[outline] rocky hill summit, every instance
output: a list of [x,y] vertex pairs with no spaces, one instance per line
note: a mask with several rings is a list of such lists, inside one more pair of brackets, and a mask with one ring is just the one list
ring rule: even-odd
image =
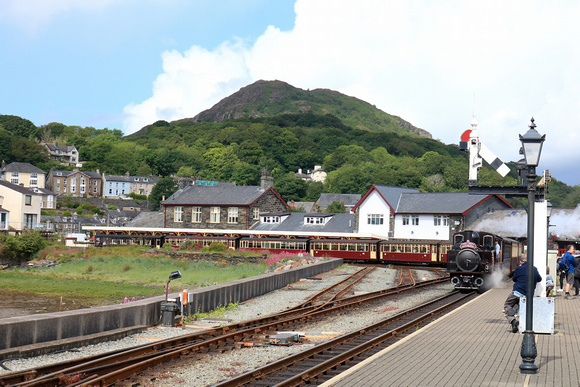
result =
[[427,131],[416,127],[399,117],[391,115],[362,100],[328,89],[303,90],[280,80],[269,81],[260,80],[242,88],[237,92],[223,99],[211,108],[200,113],[193,117],[184,119],[196,122],[222,122],[227,120],[248,117],[264,117],[288,114],[312,113],[317,114],[331,114],[339,119],[345,124],[355,128],[377,132],[393,132],[406,135],[418,135],[423,137],[432,138],[431,134]]

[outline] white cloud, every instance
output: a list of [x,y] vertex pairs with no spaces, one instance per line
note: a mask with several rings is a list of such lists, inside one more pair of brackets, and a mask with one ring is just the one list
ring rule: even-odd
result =
[[[164,71],[154,82],[153,95],[144,102],[126,107],[125,133],[131,133],[159,119],[170,120],[193,116],[243,86],[259,79],[279,79],[301,88],[330,88],[358,97],[431,132],[434,137],[455,144],[463,130],[469,128],[474,93],[481,137],[488,147],[506,161],[518,159],[519,135],[526,131],[531,117],[535,117],[540,133],[548,133],[543,161],[557,165],[580,161],[580,151],[570,155],[568,160],[562,160],[558,148],[576,138],[580,123],[580,91],[579,85],[580,52],[576,40],[580,33],[580,4],[573,1],[550,3],[523,0],[508,2],[496,0],[486,2],[450,0],[427,3],[421,1],[345,0],[298,0],[295,5],[296,21],[292,31],[281,31],[272,25],[249,47],[240,42],[226,43],[211,51],[194,46],[185,53],[167,52],[163,54]],[[555,176],[564,181],[566,176]]]

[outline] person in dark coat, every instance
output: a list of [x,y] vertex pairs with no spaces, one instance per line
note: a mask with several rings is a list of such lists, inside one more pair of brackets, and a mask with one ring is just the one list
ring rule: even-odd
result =
[[573,255],[574,251],[574,245],[567,245],[567,251],[564,255],[564,259],[567,266],[568,266],[568,270],[566,279],[565,294],[565,299],[568,299],[570,296],[570,289],[574,281],[574,271],[577,265],[575,259]]
[[[512,279],[514,281],[513,290],[507,298],[504,304],[504,311],[509,324],[511,325],[512,333],[517,333],[519,326],[519,321],[514,317],[519,307],[519,303],[520,297],[524,297],[526,294],[527,280],[527,257],[523,254],[520,260],[520,265],[515,270]],[[543,280],[536,267],[533,268],[535,285]]]

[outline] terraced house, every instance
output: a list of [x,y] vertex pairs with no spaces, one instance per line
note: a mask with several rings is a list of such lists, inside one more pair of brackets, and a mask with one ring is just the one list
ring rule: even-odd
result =
[[89,172],[79,171],[76,167],[73,171],[51,170],[48,175],[47,188],[58,195],[69,195],[75,197],[96,197],[101,196],[102,177],[99,171],[93,172]]
[[264,188],[257,186],[236,186],[232,184],[220,184],[213,186],[189,186],[179,190],[167,199],[161,203],[164,216],[164,227],[177,228],[224,229],[246,230],[260,222],[260,213],[279,213],[288,210],[288,206],[273,188]]

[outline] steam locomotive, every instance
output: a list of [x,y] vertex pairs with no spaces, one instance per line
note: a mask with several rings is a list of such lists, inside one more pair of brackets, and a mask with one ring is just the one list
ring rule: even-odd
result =
[[[518,263],[518,259],[523,251],[523,246],[520,242],[507,238],[503,238],[487,232],[469,231],[464,231],[453,234],[453,247],[448,252],[447,269],[452,283],[456,289],[484,291],[489,286],[490,276],[495,272],[513,272]],[[494,248],[495,240],[500,244],[500,256],[496,257]]]

